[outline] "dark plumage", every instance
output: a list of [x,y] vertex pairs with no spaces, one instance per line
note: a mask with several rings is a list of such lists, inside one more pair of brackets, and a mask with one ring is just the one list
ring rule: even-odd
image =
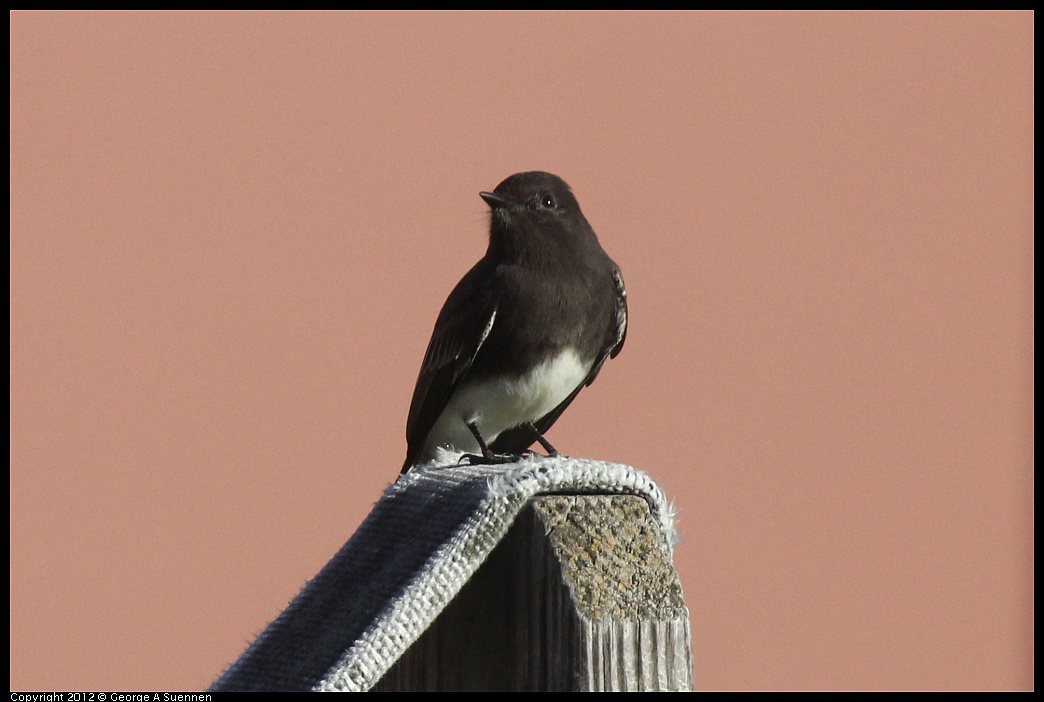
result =
[[557,176],[542,172],[525,172],[508,177],[491,193],[480,193],[492,209],[488,250],[451,292],[438,317],[414,390],[406,429],[408,449],[402,472],[433,457],[438,445],[481,455],[488,461],[525,452],[536,440],[553,452],[543,436],[580,391],[594,380],[606,359],[617,356],[625,340],[627,321],[626,294],[620,270],[602,249],[568,185]]

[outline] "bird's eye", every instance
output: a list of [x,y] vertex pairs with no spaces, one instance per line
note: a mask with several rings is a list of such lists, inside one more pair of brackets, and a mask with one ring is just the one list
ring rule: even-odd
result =
[[543,194],[541,197],[541,206],[548,209],[554,209],[556,206],[556,202],[553,196],[549,194]]

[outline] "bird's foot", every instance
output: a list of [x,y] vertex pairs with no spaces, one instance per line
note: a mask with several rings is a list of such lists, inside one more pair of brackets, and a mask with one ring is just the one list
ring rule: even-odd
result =
[[[535,426],[532,422],[526,424],[526,426],[533,434],[535,439],[547,453],[545,457],[557,457],[561,455],[558,451],[543,435]],[[535,455],[540,455],[533,452],[529,452]]]
[[521,457],[513,454],[499,454],[495,453],[490,449],[480,433],[477,426],[474,422],[468,422],[467,426],[475,438],[481,452],[481,454],[472,454],[466,453],[461,457],[460,462],[467,461],[470,465],[485,464],[500,464],[515,463]]
[[511,454],[498,454],[491,452],[480,454],[463,454],[459,462],[466,462],[471,465],[490,465],[514,463],[519,462],[520,456]]
[[566,454],[557,452],[552,445],[550,452],[544,453],[533,450],[530,448],[525,449],[519,456],[520,459],[555,459]]

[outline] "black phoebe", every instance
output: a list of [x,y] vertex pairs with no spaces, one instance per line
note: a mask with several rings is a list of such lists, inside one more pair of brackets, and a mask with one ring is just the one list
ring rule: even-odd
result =
[[537,440],[551,455],[558,453],[543,436],[584,386],[592,383],[606,359],[617,355],[624,344],[627,324],[626,294],[620,270],[601,247],[568,185],[559,177],[542,171],[512,174],[492,191],[479,193],[492,210],[488,251],[452,290],[437,319],[415,387],[406,427],[408,449],[402,473],[434,457],[438,446],[469,453],[473,462],[513,461]]

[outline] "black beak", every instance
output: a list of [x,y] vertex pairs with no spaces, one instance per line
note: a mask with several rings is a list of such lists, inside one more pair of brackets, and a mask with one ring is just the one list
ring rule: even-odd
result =
[[517,206],[517,203],[515,203],[502,197],[490,192],[480,192],[480,195],[492,209],[503,208],[508,208]]

